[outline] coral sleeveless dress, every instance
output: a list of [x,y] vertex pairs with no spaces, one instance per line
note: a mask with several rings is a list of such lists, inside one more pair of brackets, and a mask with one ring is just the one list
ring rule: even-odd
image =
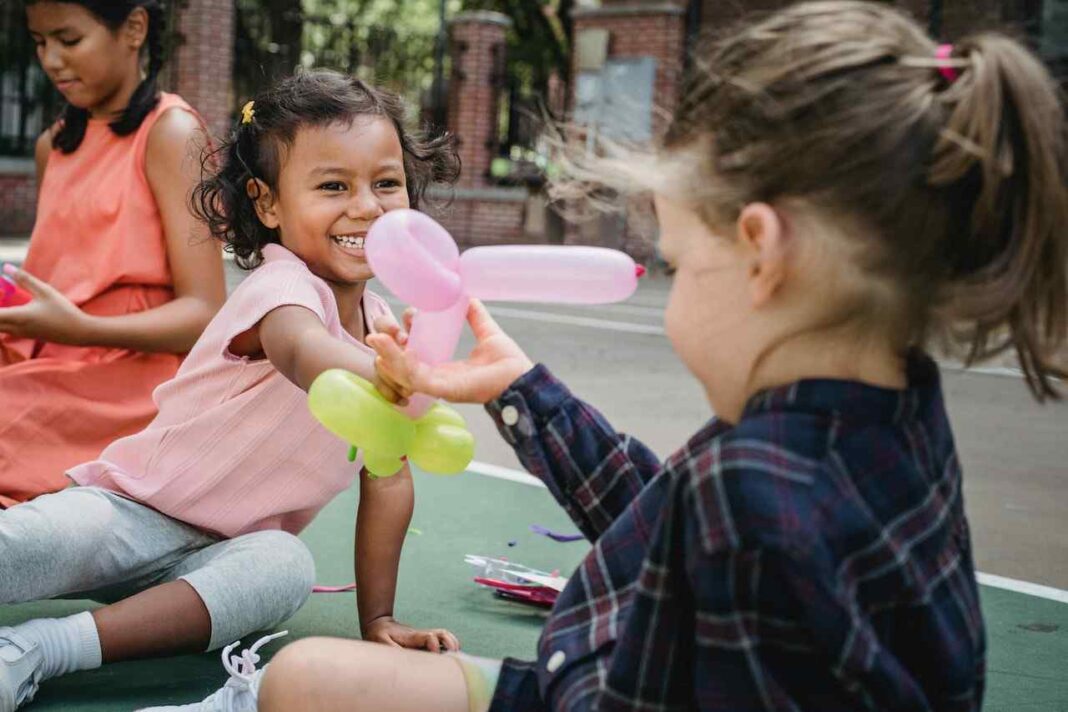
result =
[[[115,316],[156,308],[174,298],[162,220],[144,168],[149,134],[158,118],[171,108],[197,113],[180,97],[163,93],[159,104],[132,136],[115,136],[105,121],[90,121],[82,144],[71,154],[51,152],[41,187],[36,220],[24,269],[52,285],[89,315]],[[67,346],[0,334],[0,508],[67,487],[66,471],[77,464],[95,459],[109,442],[143,429],[157,413],[151,395],[156,386],[174,376],[183,358],[175,354],[137,352],[116,348]]]

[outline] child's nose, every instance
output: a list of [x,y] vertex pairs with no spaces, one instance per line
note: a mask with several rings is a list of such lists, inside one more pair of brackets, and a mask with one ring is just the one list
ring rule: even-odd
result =
[[53,43],[47,42],[39,49],[39,57],[43,69],[54,71],[60,69],[64,66],[60,49]]
[[354,220],[370,220],[378,217],[385,212],[377,196],[372,193],[360,193],[354,196],[352,201],[348,204],[347,217]]

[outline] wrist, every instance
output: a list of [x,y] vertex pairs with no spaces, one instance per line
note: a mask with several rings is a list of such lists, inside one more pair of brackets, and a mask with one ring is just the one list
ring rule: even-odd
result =
[[371,618],[367,623],[361,624],[361,634],[365,635],[373,626],[394,621],[392,613],[385,613]]
[[98,333],[100,329],[101,318],[96,316],[90,315],[80,310],[78,310],[73,329],[70,334],[70,344],[77,346],[86,346],[99,345]]

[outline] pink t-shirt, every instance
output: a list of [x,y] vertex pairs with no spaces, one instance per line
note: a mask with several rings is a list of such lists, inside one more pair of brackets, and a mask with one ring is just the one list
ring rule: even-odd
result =
[[[159,386],[152,395],[160,412],[144,430],[109,444],[98,460],[77,466],[67,473],[76,483],[110,489],[199,528],[230,538],[258,530],[277,529],[298,534],[331,499],[350,486],[361,464],[347,461],[348,445],[327,431],[309,412],[306,393],[279,373],[267,359],[252,360],[229,353],[230,341],[256,324],[269,312],[283,305],[299,305],[315,313],[333,336],[351,344],[367,355],[365,370],[358,375],[370,378],[373,373],[373,351],[342,329],[333,291],[296,256],[279,245],[269,244],[263,250],[265,261],[237,288],[205,330],[173,379]],[[367,324],[390,311],[383,299],[365,290],[362,303]]]

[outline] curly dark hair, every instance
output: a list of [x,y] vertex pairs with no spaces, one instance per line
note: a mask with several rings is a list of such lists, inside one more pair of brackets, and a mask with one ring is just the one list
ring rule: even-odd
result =
[[202,160],[202,179],[192,195],[192,211],[208,225],[211,232],[233,254],[239,267],[252,270],[262,263],[262,247],[267,244],[280,242],[278,230],[265,227],[260,221],[246,187],[250,179],[256,178],[276,192],[283,150],[294,142],[299,129],[351,123],[360,116],[380,116],[388,118],[396,129],[402,149],[409,201],[412,208],[418,208],[428,189],[434,183],[452,184],[459,178],[460,164],[453,137],[447,133],[431,137],[406,129],[404,104],[396,94],[369,85],[356,78],[327,70],[301,71],[284,79],[254,98],[254,120],[237,124],[226,141],[205,153]]
[[[127,136],[137,131],[148,114],[158,105],[160,97],[158,78],[164,62],[164,50],[163,43],[165,19],[164,4],[159,0],[63,0],[84,7],[113,32],[120,28],[134,10],[138,8],[144,9],[148,17],[148,34],[142,51],[147,63],[145,76],[132,95],[129,104],[118,118],[109,125],[113,133],[119,136]],[[89,118],[88,110],[65,103],[56,122],[58,129],[52,139],[53,145],[65,154],[73,153],[80,145],[86,132]],[[40,0],[23,0],[24,6],[35,5]]]

